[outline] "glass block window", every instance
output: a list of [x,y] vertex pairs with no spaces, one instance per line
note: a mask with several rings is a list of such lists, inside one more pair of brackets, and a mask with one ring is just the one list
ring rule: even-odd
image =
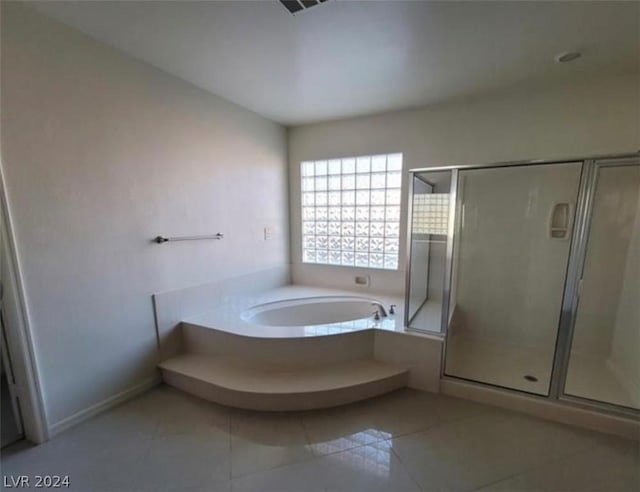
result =
[[302,215],[302,258],[304,263],[326,264],[396,270],[398,266],[402,169],[402,153],[301,162]]
[[413,201],[412,230],[414,234],[423,234],[446,235],[448,231],[449,203],[449,193],[432,193],[428,194],[414,194]]

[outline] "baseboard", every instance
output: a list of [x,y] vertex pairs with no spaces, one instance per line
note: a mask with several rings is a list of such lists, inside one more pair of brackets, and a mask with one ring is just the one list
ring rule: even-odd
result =
[[100,402],[78,412],[50,426],[49,427],[49,437],[50,439],[64,431],[94,416],[122,403],[127,400],[147,391],[160,383],[161,379],[158,374],[132,387],[114,395]]

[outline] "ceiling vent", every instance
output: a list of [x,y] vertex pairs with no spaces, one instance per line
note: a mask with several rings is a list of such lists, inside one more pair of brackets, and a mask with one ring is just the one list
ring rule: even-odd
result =
[[289,12],[294,15],[298,12],[305,10],[325,2],[328,0],[279,0]]

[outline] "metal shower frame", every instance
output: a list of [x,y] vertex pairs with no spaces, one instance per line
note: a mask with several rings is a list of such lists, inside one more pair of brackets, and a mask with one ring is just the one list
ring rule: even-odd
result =
[[[458,180],[459,171],[463,170],[573,163],[581,163],[581,174],[565,281],[548,395],[544,396],[482,382],[465,380],[473,384],[516,394],[526,394],[534,398],[548,401],[553,400],[583,408],[602,411],[627,417],[640,417],[640,410],[568,394],[564,391],[578,306],[579,293],[586,257],[596,188],[600,169],[610,167],[640,165],[640,151],[634,153],[542,160],[517,161],[486,164],[458,165],[418,168],[409,170],[409,188],[407,220],[405,286],[406,284],[404,325],[407,330],[439,335],[444,339],[441,369],[441,378],[459,380],[454,376],[445,374],[445,363],[449,316],[456,221]],[[451,171],[451,176],[448,229],[447,233],[445,277],[443,289],[440,333],[409,328],[410,323],[408,306],[411,271],[412,216],[413,206],[413,177],[421,173]]]

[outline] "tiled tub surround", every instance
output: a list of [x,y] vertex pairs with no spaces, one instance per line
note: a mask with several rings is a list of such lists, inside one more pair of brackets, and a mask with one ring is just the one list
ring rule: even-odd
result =
[[235,299],[243,299],[290,283],[290,272],[289,265],[283,265],[240,276],[182,289],[154,294],[152,298],[161,360],[181,352],[182,350],[179,326],[184,319],[208,313],[221,304],[233,304]]
[[[164,356],[160,364],[165,382],[203,398],[236,407],[264,410],[298,410],[333,406],[363,399],[406,386],[437,392],[439,384],[442,343],[440,338],[407,333],[402,326],[403,314],[401,299],[339,290],[290,285],[253,294],[228,296],[212,304],[209,312],[186,319],[159,338],[162,342],[173,345],[161,347]],[[247,317],[246,312],[256,306],[291,299],[308,299],[312,301],[337,296],[347,299],[362,299],[363,303],[379,302],[388,309],[392,304],[396,305],[396,312],[378,320],[371,316],[354,320],[314,325],[284,326],[270,326],[254,324]],[[371,313],[377,308],[371,304]]]

